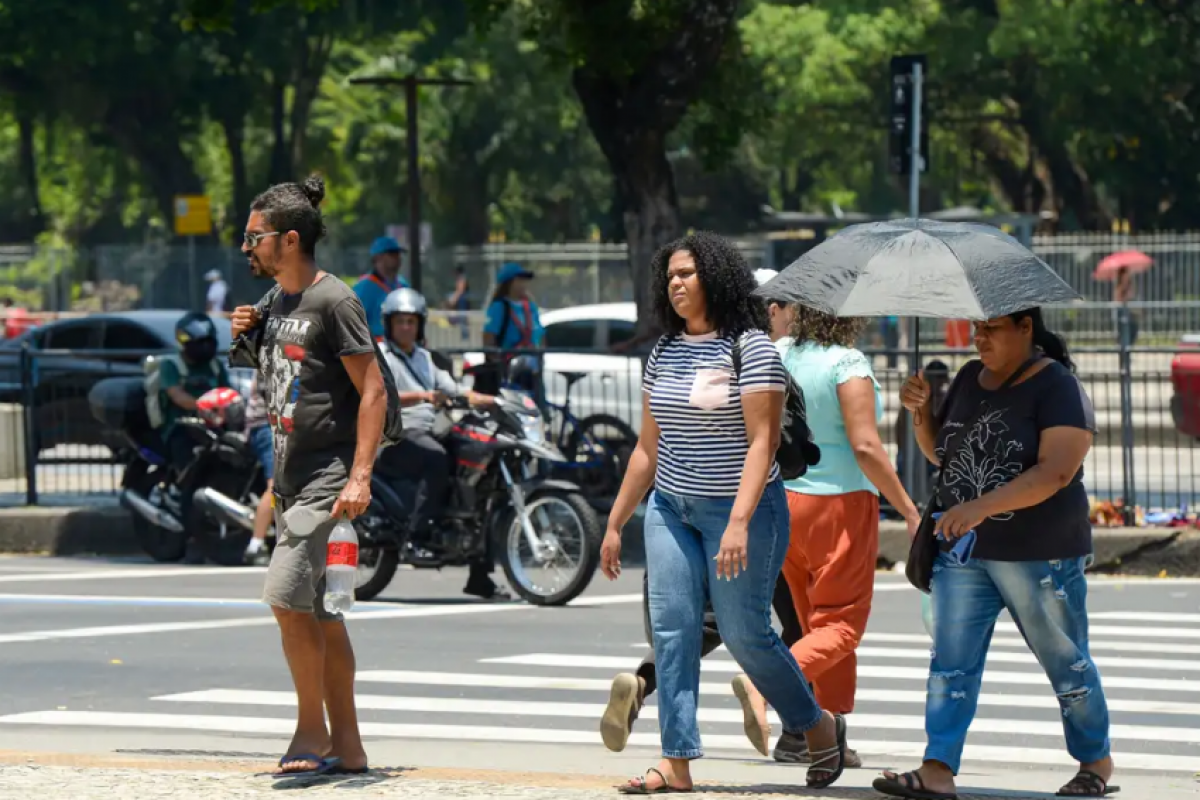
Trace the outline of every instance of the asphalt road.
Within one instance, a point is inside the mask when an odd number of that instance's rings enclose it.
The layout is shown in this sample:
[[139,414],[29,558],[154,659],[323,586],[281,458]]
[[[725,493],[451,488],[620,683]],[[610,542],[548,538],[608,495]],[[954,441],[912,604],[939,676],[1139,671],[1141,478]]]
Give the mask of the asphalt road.
[[[199,753],[277,759],[291,732],[293,700],[273,621],[257,600],[263,568],[168,567],[129,561],[0,557],[0,750],[94,753]],[[630,569],[616,584],[599,578],[573,607],[540,610],[520,603],[489,604],[462,596],[463,570],[438,572],[402,571],[381,601],[359,605],[350,624],[358,659],[358,690],[363,726],[374,762],[440,762],[464,766],[633,774],[654,762],[658,740],[654,714],[646,711],[625,754],[609,754],[600,743],[597,726],[612,674],[635,668],[643,651],[639,572]],[[1200,769],[1200,580],[1123,580],[1097,577],[1091,583],[1093,650],[1109,696],[1115,756],[1127,775],[1182,776]],[[879,574],[875,610],[860,652],[858,709],[850,718],[850,737],[869,769],[914,765],[923,745],[923,703],[929,644],[920,622],[919,597],[898,575]],[[1047,682],[1007,619],[994,636],[980,709],[966,752],[968,772],[1002,775],[1016,769],[1071,769],[1062,744],[1060,713]],[[765,766],[741,735],[740,713],[728,685],[737,668],[722,650],[705,661],[702,676],[701,726],[709,753],[702,776]]]

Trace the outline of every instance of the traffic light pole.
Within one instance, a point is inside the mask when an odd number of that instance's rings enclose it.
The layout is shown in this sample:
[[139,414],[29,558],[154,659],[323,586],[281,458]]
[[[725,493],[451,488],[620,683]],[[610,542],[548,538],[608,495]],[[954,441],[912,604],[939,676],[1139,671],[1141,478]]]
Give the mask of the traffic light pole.
[[[922,126],[921,111],[923,83],[923,71],[921,63],[915,61],[912,65],[911,90],[912,118],[910,131],[909,188],[910,215],[914,219],[919,218],[919,193],[922,162],[920,142]],[[919,498],[925,495],[925,480],[918,481],[918,476],[926,474],[918,467],[923,460],[916,442],[915,424],[909,424],[907,440],[903,443],[904,453],[904,483],[912,497]],[[909,321],[911,343],[910,372],[917,375],[920,370],[920,319],[915,317]]]
[[421,273],[421,195],[419,165],[418,106],[418,87],[428,85],[454,87],[472,85],[471,81],[455,79],[423,78],[411,74],[407,76],[387,76],[352,78],[348,82],[354,85],[403,85],[405,90],[408,204],[408,238],[411,287],[419,292],[422,288]]

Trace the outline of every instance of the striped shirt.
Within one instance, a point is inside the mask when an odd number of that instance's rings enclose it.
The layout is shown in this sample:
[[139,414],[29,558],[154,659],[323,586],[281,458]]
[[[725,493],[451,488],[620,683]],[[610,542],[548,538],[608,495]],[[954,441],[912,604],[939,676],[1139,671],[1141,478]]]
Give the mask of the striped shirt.
[[[702,335],[680,334],[659,345],[648,360],[643,380],[643,391],[647,393],[652,414],[661,431],[658,446],[656,486],[672,494],[707,497],[736,496],[749,447],[740,397],[759,391],[786,391],[786,374],[778,353],[764,332],[751,330],[741,337],[741,381],[733,370],[732,356],[733,340],[714,333]],[[779,467],[773,461],[768,481],[779,478]]]

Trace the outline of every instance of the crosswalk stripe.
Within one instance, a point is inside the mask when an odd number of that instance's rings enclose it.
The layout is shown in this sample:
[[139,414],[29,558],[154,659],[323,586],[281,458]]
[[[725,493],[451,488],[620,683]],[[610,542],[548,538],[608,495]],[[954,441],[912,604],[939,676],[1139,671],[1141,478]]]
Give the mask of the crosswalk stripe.
[[[518,656],[482,659],[483,663],[513,664],[581,668],[631,669],[637,662],[625,657],[557,654],[529,654]],[[1110,657],[1096,660],[1102,674],[1109,669],[1136,669],[1175,670],[1189,672],[1200,671],[1200,663],[1192,661],[1168,659],[1139,659]],[[874,647],[860,647],[856,652],[859,658],[882,658],[929,661],[929,652],[922,650]],[[1030,653],[1006,653],[993,651],[988,654],[987,663],[1009,663],[1037,665],[1037,659]],[[702,662],[702,670],[725,672],[740,672],[741,668],[735,662],[707,659]],[[545,663],[545,659],[560,659],[552,663]]]
[[[1200,629],[1169,627],[1153,627],[1092,624],[1088,625],[1089,637],[1102,636],[1116,636],[1140,639],[1165,639],[1169,641],[1179,639],[1200,639]],[[996,625],[996,632],[1020,634],[1014,622],[1000,621]]]
[[[608,692],[611,687],[611,679],[562,679],[541,677],[487,674],[392,671],[366,671],[355,676],[358,683],[374,683],[481,688],[503,688]],[[1200,715],[1200,703],[1185,703],[1148,700],[1115,699],[1110,697],[1106,700],[1110,711],[1143,714]],[[1014,707],[1059,710],[1058,703],[1047,685],[1043,693],[1034,695],[994,694],[980,694],[979,706]],[[860,688],[855,693],[856,701],[924,705],[926,697],[925,690],[897,690]],[[700,683],[700,695],[732,695],[729,683]],[[175,695],[156,699],[176,699]],[[1046,685],[1043,677],[1040,684]]]
[[[356,706],[360,709],[420,712],[430,714],[473,714],[524,717],[562,717],[598,720],[606,707],[603,703],[558,702],[361,694],[356,696]],[[160,696],[153,700],[175,702],[296,707],[294,692],[260,690],[214,689]],[[972,732],[1032,735],[1060,737],[1063,732],[1061,721],[1050,722],[981,717],[972,722]],[[1149,741],[1200,743],[1200,730],[1175,727],[1113,724],[1110,733],[1113,738]],[[923,716],[856,713],[848,717],[855,729],[923,730]],[[700,722],[741,723],[743,718],[740,708],[700,708],[696,715]],[[1017,706],[1015,699],[992,696],[988,705]],[[639,716],[643,718],[657,718],[657,707],[645,706]],[[924,694],[913,692],[906,702],[924,704]],[[1051,697],[1049,703],[1037,705],[1058,711],[1057,702]],[[857,701],[871,700],[862,691],[856,694]],[[779,718],[771,711],[772,723],[781,725]]]
[[[525,655],[481,659],[479,663],[486,663],[565,668],[601,668],[613,671],[633,671],[639,662],[619,657],[579,656],[564,654],[527,654]],[[1106,690],[1119,688],[1124,689],[1164,691],[1175,693],[1200,693],[1200,681],[1114,676],[1103,674],[1102,683]],[[928,677],[928,669],[890,665],[881,666],[859,663],[857,670],[858,678],[878,678],[892,680],[918,680],[924,683]],[[995,670],[984,670],[983,684],[1008,684],[1048,686],[1048,680],[1042,672],[1011,672]],[[710,659],[701,661],[701,672],[734,674],[742,671],[735,662]]]
[[[42,711],[0,716],[0,724],[204,731],[233,733],[290,735],[296,726],[293,718],[278,718],[87,711]],[[362,722],[360,728],[363,736],[461,741],[466,738],[478,741],[602,745],[598,731],[503,727]],[[963,759],[971,761],[1069,766],[1073,763],[1063,748],[1031,748],[967,744]],[[1196,768],[1197,758],[1126,752],[1120,754],[1120,768],[1193,773]],[[877,754],[891,758],[919,758],[924,750],[924,742],[855,740],[854,747],[862,755]],[[714,750],[748,750],[749,746],[743,735],[709,735],[702,737],[707,748]],[[629,745],[658,749],[661,745],[658,733],[638,732],[631,734]]]
[[[875,633],[867,632],[862,641],[867,644],[878,643],[923,645],[928,648],[931,644],[931,638],[925,634],[909,634]],[[1145,653],[1150,645],[1144,642],[1121,642],[1105,640],[1100,641],[1090,640],[1089,647],[1093,652],[1102,651]],[[1181,644],[1174,642],[1162,642],[1158,646],[1172,655],[1200,655],[1200,644]],[[1023,639],[1015,637],[993,637],[990,643],[991,647],[1007,647],[1028,650],[1028,645]],[[630,645],[631,648],[645,650],[649,645],[645,642],[638,642]],[[725,646],[721,645],[716,649],[722,652],[726,652]]]
[[1109,620],[1147,622],[1170,622],[1200,624],[1200,613],[1165,612],[1115,611],[1105,611],[1099,612],[1089,611],[1088,616],[1090,620]]

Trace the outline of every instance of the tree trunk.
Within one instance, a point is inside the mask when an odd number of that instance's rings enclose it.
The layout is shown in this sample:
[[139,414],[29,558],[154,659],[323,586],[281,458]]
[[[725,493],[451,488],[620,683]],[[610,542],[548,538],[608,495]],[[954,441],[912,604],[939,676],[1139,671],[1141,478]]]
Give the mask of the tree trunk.
[[32,112],[19,103],[16,114],[18,125],[18,169],[23,190],[23,215],[26,228],[22,238],[31,240],[45,229],[45,218],[40,202],[35,141],[35,122]]
[[326,34],[321,36],[303,39],[298,53],[296,70],[293,83],[293,95],[290,113],[290,157],[292,174],[298,175],[305,165],[305,159],[307,126],[313,105],[319,92],[321,80],[324,74],[333,45],[333,35]]
[[277,77],[272,81],[271,92],[272,106],[271,111],[272,147],[268,170],[268,183],[272,185],[289,181],[293,175],[290,161],[289,142],[286,132],[286,121],[287,117],[285,100],[286,82]]
[[244,215],[248,215],[252,199],[250,195],[244,146],[244,119],[239,115],[231,113],[222,117],[221,122],[230,159],[233,194],[232,222],[235,231],[234,244],[238,242],[239,238],[236,232],[242,225]]
[[651,336],[658,328],[652,307],[650,261],[656,250],[681,234],[678,199],[672,168],[666,156],[665,140],[667,134],[623,110],[617,91],[610,82],[596,80],[577,71],[575,75],[575,85],[591,129],[610,167],[623,213],[623,226],[628,249],[628,259],[638,317],[637,336]]
[[132,109],[114,107],[105,119],[105,127],[119,147],[139,164],[143,175],[155,198],[168,230],[172,232],[175,212],[174,196],[182,194],[203,194],[202,183],[191,161],[182,149],[183,134],[167,121],[170,116],[153,114],[151,118],[143,118]]

